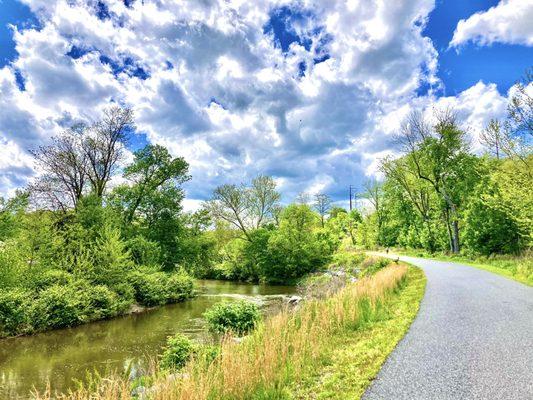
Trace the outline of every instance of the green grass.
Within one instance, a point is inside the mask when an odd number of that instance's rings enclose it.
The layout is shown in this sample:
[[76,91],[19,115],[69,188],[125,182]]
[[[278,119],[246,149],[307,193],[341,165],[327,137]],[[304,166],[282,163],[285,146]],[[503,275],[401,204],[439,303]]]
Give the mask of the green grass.
[[415,267],[410,267],[407,280],[403,287],[383,304],[383,311],[377,319],[368,322],[356,330],[347,329],[337,335],[332,337],[326,351],[322,353],[321,358],[314,367],[310,367],[286,393],[282,398],[294,400],[298,399],[359,399],[379,371],[387,357],[405,334],[416,315],[425,290],[426,279],[422,271]]
[[398,249],[391,251],[401,254],[409,256],[428,258],[433,260],[457,262],[494,273],[533,287],[533,256],[530,251],[521,256],[503,255],[498,255],[487,257],[482,256],[474,257],[470,257],[463,255],[450,255],[442,253],[430,253],[424,250],[406,249]]

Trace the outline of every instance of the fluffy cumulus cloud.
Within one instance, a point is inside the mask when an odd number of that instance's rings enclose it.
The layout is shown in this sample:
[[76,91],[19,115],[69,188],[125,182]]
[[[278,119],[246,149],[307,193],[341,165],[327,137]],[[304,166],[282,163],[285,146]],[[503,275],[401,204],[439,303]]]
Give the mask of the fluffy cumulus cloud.
[[[433,0],[386,1],[280,0],[262,1],[224,0],[156,0],[150,1],[88,0],[24,0],[39,19],[39,27],[13,30],[18,57],[0,71],[0,144],[11,161],[0,165],[0,191],[4,194],[23,184],[33,174],[27,150],[48,141],[52,135],[76,121],[97,119],[103,108],[113,102],[131,106],[135,112],[138,131],[144,133],[150,142],[167,146],[174,155],[184,156],[190,164],[193,180],[186,186],[191,207],[207,197],[215,186],[227,182],[240,182],[260,173],[274,175],[287,201],[301,191],[324,191],[341,200],[349,184],[357,184],[377,170],[376,158],[390,153],[398,122],[414,107],[425,107],[436,100],[433,92],[441,85],[436,77],[437,54],[430,40],[421,33],[434,4]],[[483,123],[490,113],[502,111],[495,86],[481,83],[448,101],[464,108],[466,120]],[[476,108],[474,113],[466,112],[470,104]],[[481,95],[487,103],[477,101]]]
[[533,0],[502,0],[499,4],[486,11],[477,13],[464,20],[460,20],[457,26],[450,44],[452,46],[456,46],[464,44],[471,41],[480,45],[489,45],[493,43],[524,44],[522,45],[533,46]]

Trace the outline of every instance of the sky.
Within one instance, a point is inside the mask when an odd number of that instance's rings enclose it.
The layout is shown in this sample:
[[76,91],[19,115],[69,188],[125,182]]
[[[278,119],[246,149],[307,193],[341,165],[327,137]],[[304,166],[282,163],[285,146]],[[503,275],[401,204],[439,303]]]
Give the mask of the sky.
[[480,151],[476,139],[491,118],[503,118],[514,84],[533,63],[533,0],[347,0],[256,0],[0,0],[0,196],[10,196],[38,175],[28,150],[49,142],[52,137],[76,122],[97,120],[105,108],[114,103],[134,108],[136,127],[128,148],[132,152],[151,142],[166,146],[174,156],[183,156],[190,165],[192,180],[186,184],[186,208],[195,209],[220,184],[245,182],[259,174],[273,175],[285,201],[291,201],[300,193],[326,193],[343,205],[347,200],[349,184],[361,189],[363,181],[379,177],[379,159],[400,154],[394,139],[402,120],[414,109],[427,114],[441,107],[453,107],[472,140],[473,151]]

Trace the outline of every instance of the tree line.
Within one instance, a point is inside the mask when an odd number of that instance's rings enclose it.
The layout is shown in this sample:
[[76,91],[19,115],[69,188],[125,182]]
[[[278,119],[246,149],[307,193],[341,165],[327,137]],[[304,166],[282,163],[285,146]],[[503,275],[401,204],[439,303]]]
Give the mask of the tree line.
[[419,112],[412,112],[401,126],[397,139],[402,151],[401,157],[383,159],[380,168],[385,180],[367,184],[363,196],[372,206],[372,211],[365,218],[361,229],[367,230],[364,246],[396,246],[426,249],[431,252],[440,251],[488,255],[503,253],[520,253],[530,248],[532,243],[533,211],[533,176],[532,172],[533,100],[531,96],[531,73],[527,73],[523,81],[517,85],[517,89],[508,106],[508,116],[502,120],[492,120],[480,136],[480,141],[485,149],[485,154],[479,155],[473,152],[466,132],[460,128],[457,117],[452,109],[435,110],[429,119]]

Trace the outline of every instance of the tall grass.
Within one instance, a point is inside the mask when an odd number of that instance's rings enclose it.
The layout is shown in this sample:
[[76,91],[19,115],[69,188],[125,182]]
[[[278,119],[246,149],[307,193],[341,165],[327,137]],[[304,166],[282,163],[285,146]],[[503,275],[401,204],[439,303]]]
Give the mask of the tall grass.
[[[305,302],[298,311],[286,310],[268,319],[240,344],[228,337],[222,341],[220,355],[214,359],[200,356],[190,361],[178,375],[162,376],[154,381],[149,398],[157,400],[181,400],[268,399],[283,398],[283,390],[308,368],[318,361],[331,336],[340,330],[357,329],[369,322],[386,316],[387,310],[383,304],[394,291],[398,290],[406,279],[407,269],[406,265],[393,265],[355,283],[348,285],[328,299]],[[110,400],[131,398],[131,388],[127,380],[119,378],[110,378],[102,381],[97,390],[81,389],[76,392],[57,397],[61,399],[79,399]],[[49,392],[36,398],[43,400],[52,398]]]

